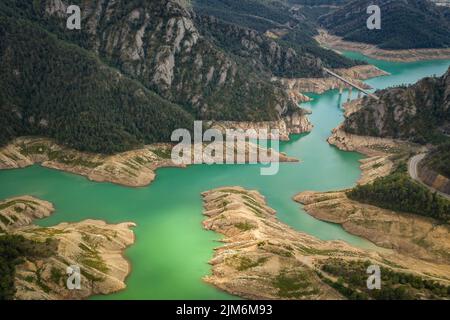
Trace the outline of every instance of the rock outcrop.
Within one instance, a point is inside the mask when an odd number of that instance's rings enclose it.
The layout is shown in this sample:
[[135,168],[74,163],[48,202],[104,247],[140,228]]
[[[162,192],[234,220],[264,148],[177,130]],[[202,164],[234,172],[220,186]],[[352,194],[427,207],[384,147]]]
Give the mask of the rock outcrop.
[[29,225],[36,219],[44,218],[50,216],[54,209],[51,203],[29,196],[23,196],[19,197],[16,197],[0,201],[0,231],[5,231]]
[[[218,46],[208,33],[212,32],[214,27],[220,28],[221,34],[226,33],[226,25],[219,25],[209,18],[202,19],[195,14],[190,6],[183,2],[174,0],[132,1],[104,1],[97,0],[82,3],[83,12],[82,23],[85,28],[81,31],[87,39],[84,45],[119,68],[123,73],[136,79],[165,98],[194,112],[197,118],[220,120],[244,119],[251,121],[276,120],[279,116],[274,107],[279,106],[284,110],[294,107],[285,93],[280,87],[263,78],[260,72],[243,63]],[[66,0],[56,1],[46,1],[46,19],[65,15],[64,8],[69,4]],[[207,31],[202,30],[203,24],[208,24]],[[65,19],[59,23],[65,27]],[[251,110],[265,110],[257,113]]]
[[399,139],[425,144],[439,139],[443,134],[441,128],[450,122],[450,69],[441,77],[433,77],[425,78],[410,86],[404,86],[380,90],[375,93],[380,99],[376,100],[365,96],[360,102],[362,107],[355,112],[348,115],[344,122],[344,130],[349,133],[365,136]]
[[287,116],[282,119],[277,121],[255,122],[245,122],[229,121],[211,122],[211,128],[218,130],[221,132],[225,133],[227,129],[242,130],[246,131],[249,130],[255,130],[257,135],[252,135],[251,138],[257,138],[261,137],[259,133],[262,132],[267,132],[267,138],[274,138],[270,130],[277,130],[279,134],[279,140],[288,141],[290,134],[299,134],[309,132],[313,129],[313,125],[309,120],[306,113],[303,109],[299,112],[294,113],[290,116]]

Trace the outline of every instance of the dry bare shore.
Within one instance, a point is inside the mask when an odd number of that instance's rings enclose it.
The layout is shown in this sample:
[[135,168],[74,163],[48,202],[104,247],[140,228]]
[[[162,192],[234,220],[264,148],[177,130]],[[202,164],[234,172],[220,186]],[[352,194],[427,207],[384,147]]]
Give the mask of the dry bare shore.
[[398,252],[411,257],[441,264],[450,264],[450,226],[439,222],[433,219],[411,214],[392,211],[354,201],[348,198],[345,191],[338,191],[334,192],[302,192],[293,199],[303,204],[306,211],[317,219],[334,223],[341,224],[346,231],[369,240],[381,247],[392,249]]
[[329,34],[326,30],[320,28],[319,33],[315,38],[322,46],[338,51],[341,50],[359,52],[367,56],[375,59],[398,62],[411,62],[425,60],[445,60],[450,59],[450,48],[440,49],[421,49],[399,50],[386,50],[378,48],[374,45],[362,43],[346,41],[341,38],[341,37]]
[[295,231],[278,220],[273,209],[268,207],[263,196],[256,191],[247,190],[240,187],[223,187],[203,193],[205,219],[203,224],[206,229],[215,231],[223,235],[223,245],[215,249],[214,258],[210,261],[213,273],[204,280],[229,293],[250,299],[342,299],[346,298],[332,286],[338,279],[324,270],[323,266],[338,261],[349,263],[361,261],[368,261],[394,271],[398,271],[419,275],[424,278],[433,279],[448,285],[450,277],[450,267],[448,263],[444,264],[416,259],[390,250],[380,251],[364,250],[353,247],[341,241],[323,241],[309,235]]
[[329,143],[344,151],[355,151],[364,154],[367,158],[360,160],[362,173],[358,183],[361,184],[366,184],[375,180],[376,178],[386,176],[393,170],[395,155],[405,155],[423,151],[423,147],[402,141],[397,140],[350,134],[344,131],[341,125],[333,130],[332,134],[328,139]]
[[[394,161],[398,160],[403,157],[407,157],[412,154],[424,152],[425,147],[404,141],[391,139],[368,136],[363,136],[352,134],[345,132],[342,124],[333,130],[331,135],[327,140],[329,144],[336,146],[339,150],[359,152],[367,157],[361,160],[361,167],[362,174],[357,184],[366,184],[375,180],[376,178],[386,176],[391,173],[394,166]],[[345,111],[344,114],[347,117],[361,108],[363,99],[357,99],[344,104]]]
[[223,133],[230,129],[237,130],[254,130],[256,133],[249,138],[261,138],[260,132],[266,132],[269,139],[275,138],[271,134],[271,130],[278,130],[279,139],[283,141],[288,141],[291,134],[297,134],[306,133],[312,131],[313,126],[307,115],[307,111],[301,109],[303,111],[295,113],[280,120],[276,121],[253,122],[225,121],[219,121],[211,122],[210,125],[212,129],[218,130]]
[[[81,152],[61,146],[47,138],[23,137],[17,139],[10,144],[0,149],[0,169],[6,169],[23,168],[35,164],[39,164],[45,167],[64,171],[84,176],[93,181],[102,182],[108,182],[131,187],[141,187],[146,186],[154,180],[156,175],[155,170],[164,167],[185,167],[185,165],[177,165],[172,162],[171,155],[173,145],[160,143],[146,146],[144,148],[121,153],[114,155],[104,155]],[[277,159],[281,162],[294,162],[298,160],[272,150],[266,150],[248,143],[245,151],[247,160],[250,152],[261,154],[265,152],[273,155],[273,159]],[[234,154],[237,146],[229,146],[224,149],[224,154]]]
[[[44,244],[49,254],[44,257],[27,259],[16,267],[15,285],[17,290],[15,299],[26,300],[83,299],[95,294],[109,294],[124,289],[126,286],[124,282],[131,269],[130,265],[123,255],[123,251],[134,242],[134,232],[130,229],[135,223],[108,224],[104,221],[94,220],[87,220],[76,223],[63,223],[50,227],[39,227],[32,224],[32,220],[49,216],[54,210],[51,203],[28,196],[23,196],[0,201],[0,233],[5,232],[12,235],[20,235],[28,239]],[[80,266],[81,275],[81,290],[68,290],[66,283],[67,277],[66,268],[75,265]]]

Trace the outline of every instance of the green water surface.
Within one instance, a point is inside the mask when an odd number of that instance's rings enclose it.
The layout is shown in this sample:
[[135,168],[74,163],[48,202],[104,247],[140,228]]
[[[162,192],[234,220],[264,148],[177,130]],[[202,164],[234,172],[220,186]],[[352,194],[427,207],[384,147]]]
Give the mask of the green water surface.
[[[363,248],[374,248],[370,242],[349,234],[339,226],[317,220],[308,215],[291,199],[296,193],[307,190],[323,191],[350,187],[354,185],[360,174],[358,160],[363,157],[356,153],[339,151],[325,142],[331,131],[342,121],[341,99],[336,90],[320,95],[311,95],[315,100],[302,106],[313,111],[310,118],[315,126],[313,133],[293,136],[291,141],[281,144],[281,151],[301,159],[300,163],[281,163],[279,173],[274,176],[261,176],[259,165],[196,165],[185,169],[167,168],[157,170],[157,178],[150,186],[142,188],[129,188],[107,183],[96,183],[79,176],[35,166],[24,169],[0,171],[0,199],[27,194],[52,202],[57,211],[50,217],[37,223],[48,226],[66,221],[74,222],[86,219],[101,219],[111,223],[130,221],[135,222],[136,243],[125,251],[132,266],[132,271],[126,282],[127,288],[119,293],[94,298],[99,299],[236,299],[200,280],[211,271],[207,263],[212,257],[214,247],[219,246],[219,236],[202,228],[202,209],[201,192],[222,186],[232,186],[237,185],[260,191],[266,197],[270,206],[277,210],[279,219],[296,229],[325,240],[338,239]],[[366,60],[391,73],[392,75],[366,81],[377,89],[404,83],[412,83],[425,76],[443,74],[450,65],[450,61],[431,61],[412,63],[395,63],[373,60],[358,54],[346,52],[347,56]]]

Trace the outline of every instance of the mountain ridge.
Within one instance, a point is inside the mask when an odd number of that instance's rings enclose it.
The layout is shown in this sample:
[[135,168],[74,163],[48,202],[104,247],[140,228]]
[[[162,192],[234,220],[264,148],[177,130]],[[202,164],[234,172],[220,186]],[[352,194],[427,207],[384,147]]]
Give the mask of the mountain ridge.
[[[332,12],[320,17],[318,22],[335,35],[341,36],[348,41],[368,43],[376,45],[382,49],[408,49],[431,48],[446,48],[450,47],[450,9],[437,6],[433,3],[426,0],[369,0],[356,0],[348,3]],[[381,12],[381,30],[369,30],[366,25],[366,21],[369,16],[366,11],[369,5],[379,5]]]

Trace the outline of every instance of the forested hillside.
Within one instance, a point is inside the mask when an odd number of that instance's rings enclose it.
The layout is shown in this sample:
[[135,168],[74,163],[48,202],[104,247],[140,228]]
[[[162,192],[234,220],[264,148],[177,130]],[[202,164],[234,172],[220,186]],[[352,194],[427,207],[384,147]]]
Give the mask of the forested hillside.
[[357,186],[347,193],[348,197],[354,200],[384,208],[401,212],[406,212],[434,218],[447,223],[450,221],[450,201],[433,193],[423,186],[410,179],[406,171],[406,166],[402,165],[393,173],[386,177],[379,178],[370,184]]
[[171,131],[182,126],[190,128],[193,117],[181,108],[164,100],[135,81],[123,76],[119,72],[104,65],[92,54],[74,45],[67,44],[31,22],[2,16],[0,20],[0,101],[0,144],[5,144],[15,136],[28,135],[40,135],[52,137],[61,142],[81,150],[110,153],[126,150],[141,144],[170,139]]
[[[218,41],[220,46],[225,50],[252,58],[263,57],[258,62],[268,66],[277,76],[288,77],[316,77],[322,75],[321,66],[335,68],[350,67],[364,62],[350,60],[332,51],[321,48],[313,38],[317,33],[317,27],[316,20],[317,16],[329,11],[330,8],[321,6],[321,2],[317,3],[311,2],[306,6],[295,6],[305,4],[305,1],[297,0],[193,0],[193,7],[198,16],[202,17],[200,25]],[[212,24],[211,20],[203,17],[212,17],[219,19]],[[278,59],[274,62],[270,55],[279,55]],[[331,4],[337,1],[327,1]]]
[[[67,30],[66,25],[68,0],[41,0],[29,1],[5,0],[0,3],[0,123],[4,129],[0,134],[0,145],[4,145],[18,135],[41,135],[54,138],[59,142],[84,151],[112,153],[136,147],[145,143],[168,140],[173,129],[181,127],[191,128],[193,119],[252,121],[276,120],[298,109],[280,84],[271,81],[271,77],[321,77],[323,65],[333,67],[355,65],[354,61],[348,60],[331,51],[320,48],[311,38],[314,31],[310,21],[279,2],[264,1],[234,2],[234,9],[265,17],[265,32],[270,24],[287,25],[291,31],[275,39],[259,30],[250,29],[248,24],[234,24],[195,13],[185,1],[173,0],[87,1],[75,0],[69,3],[81,5],[82,13],[81,30]],[[219,1],[213,4],[220,9]]]
[[[346,5],[320,18],[319,22],[332,33],[342,37],[346,40],[373,44],[384,49],[440,48],[446,48],[450,47],[450,8],[438,6],[427,0],[404,0],[400,1],[384,0],[354,0]],[[366,11],[369,5],[376,5],[380,6],[382,15],[381,20],[382,25],[380,30],[368,30],[366,23],[369,16]]]
[[423,79],[413,85],[393,88],[377,91],[376,95],[380,97],[380,101],[364,97],[361,109],[347,117],[344,123],[345,131],[355,134],[402,139],[418,143],[439,143],[444,142],[448,139],[442,132],[442,127],[446,127],[450,122],[450,68],[446,74],[438,78],[432,77]]

